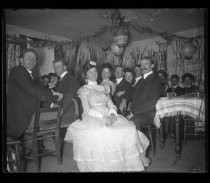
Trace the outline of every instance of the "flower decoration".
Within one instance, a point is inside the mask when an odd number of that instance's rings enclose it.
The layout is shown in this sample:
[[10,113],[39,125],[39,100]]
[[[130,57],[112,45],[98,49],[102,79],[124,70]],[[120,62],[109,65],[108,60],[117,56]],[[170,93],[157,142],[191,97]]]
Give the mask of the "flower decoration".
[[90,59],[90,64],[96,66],[96,62],[95,61],[91,61]]

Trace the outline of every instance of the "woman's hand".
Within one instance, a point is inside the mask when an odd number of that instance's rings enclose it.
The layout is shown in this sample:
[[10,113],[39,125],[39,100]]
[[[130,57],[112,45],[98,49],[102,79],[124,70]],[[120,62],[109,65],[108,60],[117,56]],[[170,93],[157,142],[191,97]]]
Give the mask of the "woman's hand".
[[113,116],[103,116],[103,118],[106,123],[106,125],[107,127],[112,125],[115,121],[115,116],[116,118],[115,114],[113,118]]
[[115,95],[118,97],[122,96],[125,92],[126,91],[120,91]]
[[110,117],[110,119],[113,123],[117,121],[117,116],[113,113],[111,113],[109,117]]

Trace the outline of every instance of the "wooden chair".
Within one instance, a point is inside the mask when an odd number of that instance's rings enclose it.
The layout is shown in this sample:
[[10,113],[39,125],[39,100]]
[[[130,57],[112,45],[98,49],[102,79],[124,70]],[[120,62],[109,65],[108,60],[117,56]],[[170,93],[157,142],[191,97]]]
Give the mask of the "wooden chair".
[[153,151],[155,157],[155,148],[156,150],[155,145],[155,141],[153,137],[153,131],[156,127],[152,124],[148,126],[141,127],[141,130],[144,130],[142,131],[146,130],[147,131],[151,146],[151,147]]
[[14,173],[18,173],[23,171],[20,158],[21,152],[20,152],[21,150],[20,149],[21,141],[18,139],[10,137],[7,137],[7,166],[6,168],[7,172]]
[[202,99],[200,107],[198,117],[197,115],[196,119],[190,118],[186,116],[183,117],[184,125],[184,144],[186,144],[187,138],[189,136],[193,137],[192,136],[196,137],[200,136],[201,137],[205,137],[205,126],[203,121],[201,121],[200,116],[201,111],[203,103],[203,100],[205,99]]
[[[32,140],[32,147],[28,146],[24,146],[24,142],[23,144],[23,148],[29,148],[32,152],[32,156],[29,156],[24,154],[23,157],[34,160],[37,167],[38,171],[40,171],[41,165],[41,157],[43,156],[52,155],[56,155],[58,164],[61,164],[61,144],[60,131],[61,123],[62,107],[60,106],[53,108],[48,107],[44,107],[42,103],[47,102],[46,98],[42,96],[39,96],[38,98],[35,115],[34,125],[33,130],[28,130],[24,133],[26,134],[28,138],[22,138],[21,140],[22,142],[30,140]],[[45,150],[47,149],[43,147],[44,140],[46,143],[46,141],[55,143],[56,148],[54,149],[56,150]]]

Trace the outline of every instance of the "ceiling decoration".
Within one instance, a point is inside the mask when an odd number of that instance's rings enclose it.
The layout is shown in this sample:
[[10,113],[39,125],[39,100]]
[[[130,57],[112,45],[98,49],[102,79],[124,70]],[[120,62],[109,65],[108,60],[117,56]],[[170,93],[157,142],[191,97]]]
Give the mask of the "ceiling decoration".
[[[95,38],[103,36],[106,32],[111,32],[113,37],[113,41],[118,41],[119,45],[124,45],[126,40],[124,34],[125,35],[129,35],[130,31],[135,32],[140,35],[146,33],[154,35],[160,35],[169,42],[174,38],[189,39],[181,36],[180,36],[164,31],[157,31],[150,27],[152,26],[145,26],[138,20],[143,17],[145,18],[145,13],[147,13],[147,18],[154,24],[156,20],[160,21],[160,19],[167,16],[164,15],[180,14],[176,12],[180,12],[182,13],[180,16],[184,13],[189,14],[195,15],[193,14],[202,10],[198,9],[183,9],[183,11],[178,9],[147,9],[119,9],[97,10],[51,10],[17,10],[13,12],[9,12],[6,17],[7,21],[9,17],[9,23],[13,21],[16,25],[20,21],[26,25],[30,24],[34,19],[34,26],[35,24],[38,28],[39,24],[44,25],[50,22],[55,23],[59,23],[59,17],[60,15],[63,21],[70,20],[67,25],[71,25],[70,30],[78,32],[79,28],[72,29],[72,25],[79,25],[80,21],[89,16],[95,18],[107,19],[108,23],[107,24],[105,20],[101,20],[101,24],[99,27],[99,29],[90,35],[78,37],[69,42],[73,44],[77,44],[83,41],[90,41]],[[43,19],[46,17],[48,21],[42,21],[35,19],[42,14]],[[61,25],[66,25],[64,24],[59,24],[59,26],[54,26],[54,28],[59,28],[63,30]],[[123,39],[119,40],[116,36],[122,36],[123,35]],[[84,22],[80,24],[87,23],[88,18]],[[27,16],[28,14],[27,19],[22,18]],[[52,31],[48,27],[47,30]],[[97,16],[94,16],[96,11]],[[77,19],[77,16],[81,18]],[[171,14],[171,12],[175,12]],[[18,19],[17,17],[21,17]],[[44,43],[47,41],[46,39]],[[41,27],[47,27],[43,26]]]

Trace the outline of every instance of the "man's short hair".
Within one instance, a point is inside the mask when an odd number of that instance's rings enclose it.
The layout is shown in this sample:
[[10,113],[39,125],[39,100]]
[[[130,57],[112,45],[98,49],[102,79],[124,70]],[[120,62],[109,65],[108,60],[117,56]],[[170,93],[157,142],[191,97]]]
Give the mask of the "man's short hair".
[[152,57],[146,56],[144,58],[143,56],[141,60],[150,60],[151,64],[154,64],[154,59]]
[[156,73],[156,75],[161,74],[165,77],[167,77],[167,74],[165,70],[158,70]]
[[31,52],[35,54],[36,58],[37,56],[37,54],[35,50],[31,48],[27,49],[26,48],[20,56],[20,58],[23,58],[24,56],[27,52]]
[[134,68],[137,67],[141,68],[141,65],[138,64],[134,66]]
[[117,68],[119,67],[122,68],[123,71],[123,66],[121,65],[115,65],[115,71],[116,69]]
[[171,80],[174,78],[178,80],[179,82],[179,76],[177,74],[173,74],[171,77]]
[[65,61],[61,58],[57,59],[56,58],[53,62],[53,64],[58,62],[62,62],[64,66],[67,66],[66,62],[63,62]]
[[133,74],[133,70],[130,68],[124,68],[124,73],[129,72]]

